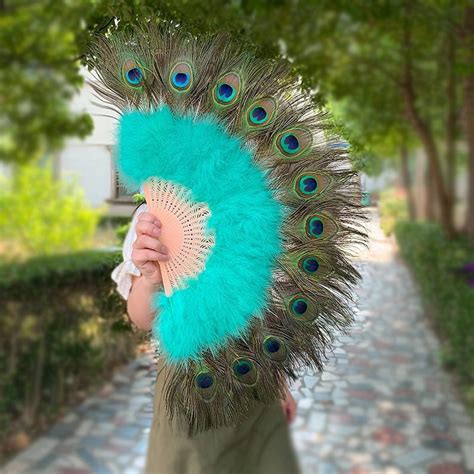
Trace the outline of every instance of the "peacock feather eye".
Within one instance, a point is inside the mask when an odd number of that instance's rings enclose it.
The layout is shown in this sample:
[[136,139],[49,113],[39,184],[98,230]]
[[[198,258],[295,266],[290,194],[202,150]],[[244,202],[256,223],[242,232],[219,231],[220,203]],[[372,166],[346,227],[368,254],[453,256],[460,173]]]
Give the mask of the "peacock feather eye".
[[296,320],[313,321],[317,316],[317,312],[314,304],[302,294],[296,294],[289,300],[288,304],[288,308],[291,314]]
[[287,356],[287,349],[285,343],[279,338],[275,336],[267,336],[263,342],[263,350],[266,356],[275,361],[280,362],[284,361]]
[[253,127],[257,127],[264,126],[269,124],[273,118],[276,110],[276,103],[274,99],[270,98],[264,98],[257,101],[251,104],[247,111],[247,122],[249,126]]
[[312,195],[316,193],[318,189],[318,184],[317,180],[314,176],[306,175],[301,178],[300,179],[298,183],[298,188],[301,193],[305,195]]
[[308,304],[306,300],[303,298],[298,298],[293,301],[291,307],[292,312],[296,314],[301,315],[305,314],[308,308]]
[[323,220],[318,217],[311,217],[307,219],[307,223],[306,228],[307,234],[313,237],[320,238],[323,234],[324,229],[324,225]]
[[[319,282],[327,278],[334,273],[327,255],[320,251],[312,243],[307,243],[308,250],[299,251],[297,250],[288,252],[283,258],[281,262],[284,267],[298,279],[308,277]],[[320,215],[313,217],[321,217]],[[304,276],[300,275],[304,272]]]
[[171,69],[170,76],[170,83],[173,88],[179,92],[183,92],[187,90],[191,87],[193,79],[193,74],[191,66],[188,63],[182,62],[177,64]]
[[233,104],[237,99],[240,93],[240,78],[237,74],[233,73],[229,73],[224,76],[219,80],[214,88],[213,95],[214,99],[219,105],[224,106],[228,106]]
[[328,189],[329,185],[331,182],[331,178],[327,175],[315,172],[311,172],[306,171],[296,177],[293,183],[293,188],[298,196],[304,199],[308,199],[319,196]]
[[294,154],[300,151],[300,144],[297,136],[293,133],[288,133],[284,134],[280,141],[280,146],[282,147],[283,151],[289,154]]
[[294,128],[279,134],[276,138],[276,145],[279,151],[284,155],[288,157],[295,157],[307,150],[311,146],[312,140],[311,134],[308,130],[301,128]]
[[333,236],[338,230],[338,226],[334,220],[330,217],[325,214],[321,213],[316,215],[311,215],[306,218],[304,222],[304,229],[307,236],[311,238],[326,239]]
[[253,385],[257,382],[258,374],[257,370],[254,363],[249,359],[241,357],[234,360],[232,367],[233,375],[242,383],[246,385]]
[[226,103],[231,102],[234,97],[235,97],[236,93],[235,89],[229,84],[225,83],[222,83],[217,86],[217,96],[219,101],[223,103]]
[[216,386],[217,386],[215,377],[213,373],[206,369],[204,369],[197,373],[194,379],[194,383],[197,390],[201,398],[206,401],[210,401],[214,396],[216,392]]
[[133,59],[129,59],[123,64],[122,71],[122,75],[125,82],[130,86],[134,88],[141,88],[144,83],[145,77],[143,68]]
[[310,274],[314,274],[318,271],[320,264],[317,258],[313,256],[311,256],[300,259],[299,265],[305,272]]
[[126,73],[127,81],[131,84],[136,85],[140,84],[143,78],[143,74],[139,68],[132,68]]

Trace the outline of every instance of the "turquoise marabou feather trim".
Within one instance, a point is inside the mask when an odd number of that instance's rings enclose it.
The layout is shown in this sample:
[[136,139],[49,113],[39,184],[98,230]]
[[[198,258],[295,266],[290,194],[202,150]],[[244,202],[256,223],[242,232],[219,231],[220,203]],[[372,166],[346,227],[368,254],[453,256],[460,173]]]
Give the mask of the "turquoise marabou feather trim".
[[155,298],[155,305],[159,311],[159,317],[154,321],[153,331],[170,362],[181,363],[198,358],[201,352],[207,350],[217,352],[229,338],[245,334],[253,317],[262,317],[272,277],[272,269],[275,259],[283,251],[280,230],[283,218],[283,207],[273,197],[264,173],[254,162],[251,151],[238,139],[231,136],[210,116],[190,117],[176,117],[166,106],[152,113],[134,112],[123,115],[120,125],[117,162],[122,178],[130,189],[137,189],[148,177],[155,176],[181,184],[192,190],[193,200],[207,203],[212,213],[207,226],[214,231],[215,245],[204,270],[198,277],[190,281],[188,288],[174,292],[169,298],[160,292]]

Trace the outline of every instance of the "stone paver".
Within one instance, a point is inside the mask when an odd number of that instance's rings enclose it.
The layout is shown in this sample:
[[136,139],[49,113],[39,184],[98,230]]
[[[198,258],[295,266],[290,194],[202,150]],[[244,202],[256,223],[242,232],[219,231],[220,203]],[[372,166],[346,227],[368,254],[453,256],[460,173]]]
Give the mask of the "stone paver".
[[[458,474],[474,472],[474,427],[456,395],[451,378],[442,370],[437,356],[439,345],[426,320],[413,280],[404,264],[398,259],[395,247],[382,235],[375,217],[370,226],[371,242],[369,250],[362,253],[356,263],[364,279],[358,290],[355,323],[349,334],[336,336],[334,351],[330,354],[323,375],[304,368],[292,388],[298,403],[298,413],[292,431],[304,474],[406,474]],[[111,473],[137,474],[143,470],[152,413],[151,389],[155,375],[152,358],[149,354],[135,361],[122,371],[95,396],[89,399],[1,469],[2,473],[94,474]]]

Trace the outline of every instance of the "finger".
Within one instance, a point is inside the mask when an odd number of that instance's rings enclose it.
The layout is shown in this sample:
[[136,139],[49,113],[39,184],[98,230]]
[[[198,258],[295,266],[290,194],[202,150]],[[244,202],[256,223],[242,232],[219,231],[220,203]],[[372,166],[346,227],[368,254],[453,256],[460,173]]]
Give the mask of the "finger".
[[168,255],[149,249],[142,249],[140,250],[134,250],[132,257],[133,262],[139,267],[145,263],[149,261],[166,261],[169,259]]
[[143,274],[152,275],[157,271],[157,264],[156,262],[148,261],[144,263],[139,267],[141,273]]
[[149,249],[165,254],[169,251],[168,250],[165,245],[161,243],[158,239],[145,234],[142,234],[137,238],[133,244],[133,248],[138,249]]
[[158,226],[159,227],[161,227],[161,223],[159,219],[152,214],[148,212],[144,212],[140,214],[139,215],[137,221],[140,222],[144,221],[149,222]]
[[157,237],[161,235],[161,231],[160,227],[148,221],[139,221],[136,226],[136,232],[138,236],[145,234],[153,237]]
[[290,423],[293,423],[296,417],[296,403],[292,402],[290,408]]
[[292,408],[292,407],[289,406],[288,409],[288,417],[287,415],[288,423],[292,424],[291,423],[293,422],[294,418],[294,412]]

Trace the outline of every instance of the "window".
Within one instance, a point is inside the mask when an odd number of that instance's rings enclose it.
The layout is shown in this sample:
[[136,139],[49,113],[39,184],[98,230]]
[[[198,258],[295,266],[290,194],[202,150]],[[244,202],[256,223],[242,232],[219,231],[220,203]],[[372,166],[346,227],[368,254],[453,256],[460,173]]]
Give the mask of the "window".
[[128,192],[124,185],[121,183],[118,172],[113,166],[112,177],[113,177],[112,190],[112,199],[116,200],[125,201],[132,201],[133,192]]

